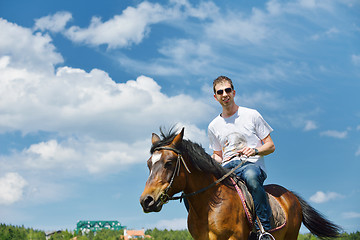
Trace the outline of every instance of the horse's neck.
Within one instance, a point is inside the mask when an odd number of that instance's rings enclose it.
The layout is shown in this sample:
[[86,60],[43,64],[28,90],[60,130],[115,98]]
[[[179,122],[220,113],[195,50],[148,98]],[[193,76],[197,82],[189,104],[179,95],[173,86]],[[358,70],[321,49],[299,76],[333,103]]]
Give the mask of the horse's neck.
[[188,194],[198,192],[200,192],[188,198],[189,204],[197,211],[208,211],[208,207],[213,199],[215,194],[217,194],[219,188],[222,184],[219,184],[204,191],[200,191],[209,186],[217,180],[212,175],[201,172],[193,172],[188,175],[187,182],[186,186],[183,193]]

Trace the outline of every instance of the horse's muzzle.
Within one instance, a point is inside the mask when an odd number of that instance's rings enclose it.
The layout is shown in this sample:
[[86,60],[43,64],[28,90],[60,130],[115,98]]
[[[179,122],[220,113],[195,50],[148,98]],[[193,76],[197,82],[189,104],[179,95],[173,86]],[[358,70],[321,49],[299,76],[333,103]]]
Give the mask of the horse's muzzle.
[[161,211],[163,204],[163,203],[160,198],[156,199],[152,196],[148,194],[149,195],[142,196],[140,199],[140,203],[142,207],[144,212],[146,213],[153,212],[157,212]]

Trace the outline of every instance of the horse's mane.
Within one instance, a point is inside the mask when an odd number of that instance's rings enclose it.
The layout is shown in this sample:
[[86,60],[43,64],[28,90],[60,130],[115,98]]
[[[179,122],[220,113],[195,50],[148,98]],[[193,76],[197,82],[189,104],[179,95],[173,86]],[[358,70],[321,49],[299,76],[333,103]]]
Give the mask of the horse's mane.
[[[229,170],[229,169],[224,168],[217,162],[206,152],[202,146],[189,140],[183,139],[181,145],[177,148],[183,155],[187,155],[189,160],[190,160],[192,165],[200,171],[212,174],[216,178],[218,179],[225,175]],[[160,127],[161,136],[161,140],[152,145],[150,152],[153,153],[156,148],[169,145],[173,140],[177,134],[173,127],[166,132]],[[233,186],[233,185],[229,178],[228,178],[222,182],[228,186]]]

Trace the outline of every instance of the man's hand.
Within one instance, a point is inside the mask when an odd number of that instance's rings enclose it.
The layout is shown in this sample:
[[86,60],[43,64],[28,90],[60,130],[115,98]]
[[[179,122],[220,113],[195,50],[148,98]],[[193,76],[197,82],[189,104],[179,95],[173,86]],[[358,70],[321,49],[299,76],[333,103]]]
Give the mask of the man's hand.
[[212,157],[214,159],[219,163],[221,164],[223,159],[222,158],[222,151],[214,151]]
[[241,149],[238,153],[247,157],[254,156],[256,155],[256,152],[254,148],[246,147],[245,147]]
[[[258,155],[264,156],[273,153],[275,150],[275,146],[270,135],[270,133],[268,136],[263,139],[262,140],[262,145],[261,146],[256,148],[258,151]],[[255,156],[256,154],[255,148],[245,147],[238,152],[241,154],[247,156],[245,157]]]

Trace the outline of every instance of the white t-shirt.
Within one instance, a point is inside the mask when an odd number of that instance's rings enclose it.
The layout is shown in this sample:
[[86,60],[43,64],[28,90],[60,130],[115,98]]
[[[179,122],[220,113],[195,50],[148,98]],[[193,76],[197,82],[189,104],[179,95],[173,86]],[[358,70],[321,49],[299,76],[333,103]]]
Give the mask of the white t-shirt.
[[[223,118],[220,114],[208,125],[208,133],[210,145],[210,148],[215,151],[222,151],[223,164],[227,163],[232,156],[236,155],[237,151],[246,146],[252,148],[260,147],[262,144],[261,140],[268,136],[273,130],[260,114],[259,112],[253,109],[243,107],[239,107],[237,112],[232,116],[228,118]],[[246,160],[254,163],[260,166],[265,171],[264,157],[258,155],[247,158]],[[235,157],[230,160],[240,159]]]

